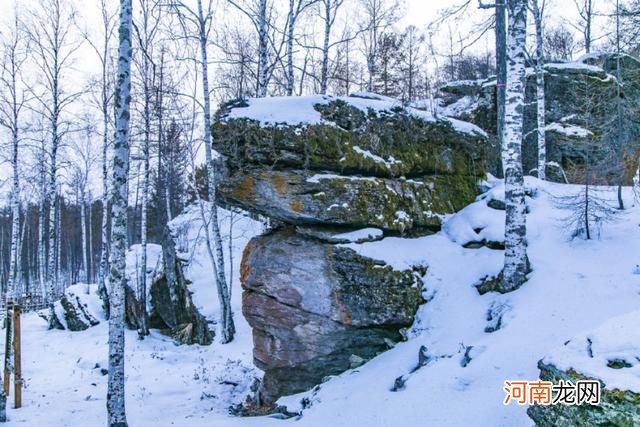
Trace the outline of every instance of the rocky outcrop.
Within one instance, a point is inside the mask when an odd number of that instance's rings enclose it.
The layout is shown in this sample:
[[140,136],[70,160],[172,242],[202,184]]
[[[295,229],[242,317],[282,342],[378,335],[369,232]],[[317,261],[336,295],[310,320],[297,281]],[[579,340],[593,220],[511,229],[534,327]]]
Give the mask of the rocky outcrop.
[[250,413],[262,413],[273,408],[278,397],[309,389],[330,375],[336,375],[371,358],[403,339],[403,329],[410,327],[422,299],[424,268],[417,267],[399,271],[379,261],[364,257],[343,243],[372,241],[391,234],[428,233],[439,229],[441,216],[459,210],[477,197],[479,179],[484,176],[484,132],[474,126],[454,120],[438,119],[417,110],[404,108],[396,101],[370,94],[351,98],[315,97],[270,98],[238,103],[221,112],[213,130],[216,150],[224,155],[227,174],[218,184],[219,201],[271,218],[278,227],[250,241],[242,259],[243,313],[253,330],[255,364],[266,372]]
[[409,327],[413,322],[415,313],[422,300],[422,277],[424,270],[397,271],[385,264],[359,255],[352,250],[298,234],[291,227],[254,238],[246,247],[242,262],[243,312],[254,332],[254,357],[258,367],[266,371],[263,383],[263,398],[272,402],[279,396],[301,392],[322,381],[325,376],[337,374],[349,369],[354,356],[366,360],[387,349],[389,344],[402,339],[401,329]]
[[[209,330],[205,317],[201,315],[193,303],[188,287],[189,283],[183,272],[185,262],[176,253],[175,240],[170,227],[166,227],[157,261],[155,269],[149,269],[147,282],[149,289],[147,297],[148,301],[148,327],[158,329],[171,336],[178,342],[186,344],[193,344],[210,345],[213,340],[213,332]],[[139,304],[136,298],[136,293],[132,288],[128,287],[125,300],[126,312],[126,320],[129,327],[133,329],[137,327],[140,314]],[[136,273],[135,268],[129,278],[129,286],[135,287]]]
[[[554,426],[574,426],[578,425],[591,426],[635,426],[640,425],[640,394],[628,390],[612,389],[607,388],[601,380],[601,387],[600,404],[596,406],[587,404],[575,405],[558,404],[554,405],[536,405],[529,407],[527,413],[539,427]],[[577,373],[574,369],[562,370],[553,365],[541,362],[537,365],[540,369],[540,379],[557,384],[561,381],[569,381],[574,384],[580,380],[600,380]]]
[[[222,202],[293,224],[324,224],[354,227],[373,226],[396,231],[417,227],[440,225],[439,215],[451,213],[472,201],[477,194],[477,182],[484,174],[484,147],[486,140],[481,130],[467,123],[433,118],[425,113],[382,104],[392,109],[373,110],[380,102],[368,99],[363,108],[360,98],[337,99],[328,97],[310,101],[309,109],[320,117],[317,122],[289,125],[265,125],[251,116],[251,108],[242,104],[230,109],[239,117],[219,120],[213,127],[215,149],[225,156],[230,174],[219,187],[219,196]],[[248,108],[247,117],[242,117],[243,108]]]
[[[580,334],[553,351],[537,364],[540,370],[540,379],[558,384],[562,381],[576,385],[578,381],[588,381],[600,383],[600,392],[599,399],[585,401],[583,393],[571,393],[571,399],[581,399],[573,404],[533,405],[528,410],[528,414],[538,426],[635,426],[640,425],[640,383],[637,378],[640,367],[640,311],[636,310],[610,319],[594,329]],[[555,390],[553,398],[557,398],[559,392]]]
[[296,169],[282,171],[263,168],[251,168],[244,173],[234,175],[219,186],[219,193],[221,197],[237,206],[289,223],[299,225],[327,225],[353,227],[378,227],[388,231],[402,232],[418,227],[440,228],[440,214],[457,211],[475,197],[477,192],[474,182],[465,177],[454,175],[429,175],[408,179],[398,179],[340,175],[329,173],[314,174]]
[[66,289],[60,300],[55,302],[53,313],[47,309],[44,316],[47,320],[51,328],[74,331],[82,331],[99,324],[97,314],[92,312],[90,305],[95,306],[100,306],[92,303],[96,303],[95,286],[87,288],[87,285],[75,285]]
[[[545,64],[545,75],[547,160],[552,163],[553,173],[548,179],[562,182],[565,173],[572,182],[580,182],[582,174],[583,157],[588,154],[594,159],[604,159],[607,153],[605,147],[610,144],[603,142],[614,129],[607,123],[613,123],[617,96],[616,72],[618,63],[614,54],[598,54],[588,56],[575,63]],[[496,135],[496,82],[494,78],[484,81],[466,81],[450,83],[441,89],[441,108],[445,114],[475,123],[492,135]],[[536,78],[533,69],[528,69],[525,96],[523,158],[525,173],[535,173],[537,166],[537,145]],[[626,55],[621,58],[621,77],[625,81],[622,96],[634,103],[640,102],[640,88],[636,82],[640,63],[636,58]],[[493,145],[494,152],[487,156],[492,159],[499,160],[497,145]],[[497,172],[498,162],[491,163],[492,172]],[[557,165],[564,169],[561,173],[557,171]],[[630,181],[631,173],[627,177]]]

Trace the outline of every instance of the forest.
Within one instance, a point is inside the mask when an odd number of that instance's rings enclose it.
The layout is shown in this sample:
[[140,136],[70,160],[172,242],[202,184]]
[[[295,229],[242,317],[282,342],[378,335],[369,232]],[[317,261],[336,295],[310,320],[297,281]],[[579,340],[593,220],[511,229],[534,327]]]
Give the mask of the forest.
[[[479,425],[640,425],[640,342],[630,326],[638,318],[638,206],[640,183],[640,0],[625,0],[155,0],[0,0],[0,316],[3,322],[4,387],[0,391],[0,421],[30,425],[196,425],[347,424],[352,415],[372,415],[360,425],[468,425],[477,410]],[[603,414],[582,405],[564,407],[538,401],[502,406],[503,380],[538,380],[600,380]],[[171,381],[148,393],[162,376],[180,375],[196,404],[180,411],[153,397],[171,391]],[[39,385],[45,371],[58,370],[84,384]],[[68,397],[88,382],[83,375],[97,375],[80,411]],[[54,347],[61,358],[77,360],[78,367],[51,366],[56,359],[31,360]],[[53,392],[65,396],[49,419],[39,408]],[[475,395],[468,411],[440,399],[464,397],[469,387]],[[360,409],[348,407],[349,394],[373,387]],[[524,320],[538,310],[554,313],[535,328]],[[162,374],[165,365],[143,366],[169,359],[186,371]],[[414,396],[383,409],[389,392]],[[373,386],[387,368],[389,386]],[[432,403],[415,413],[421,394]],[[492,365],[511,377],[486,374]],[[522,357],[534,343],[541,353]],[[636,288],[607,287],[613,280]],[[576,340],[588,341],[587,357]],[[519,354],[511,360],[502,359],[509,350]],[[156,350],[174,342],[176,350]],[[594,268],[606,262],[608,274]]]

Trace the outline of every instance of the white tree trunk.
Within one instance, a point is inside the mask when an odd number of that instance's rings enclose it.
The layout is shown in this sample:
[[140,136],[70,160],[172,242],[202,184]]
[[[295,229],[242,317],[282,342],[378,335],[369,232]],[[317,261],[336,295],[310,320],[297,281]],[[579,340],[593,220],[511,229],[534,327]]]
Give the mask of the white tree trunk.
[[525,282],[528,270],[524,184],[522,167],[521,150],[523,134],[524,89],[525,77],[525,54],[527,7],[526,0],[511,0],[508,4],[507,75],[506,86],[505,122],[502,151],[502,157],[505,179],[505,195],[506,213],[505,236],[505,255],[503,277],[500,291],[507,292],[515,290]]
[[83,279],[87,287],[87,293],[89,293],[89,281],[90,283],[89,274],[88,245],[87,242],[87,219],[86,200],[84,191],[82,191],[80,196],[81,224],[82,232],[81,230],[82,250],[84,273]]
[[329,51],[330,32],[333,21],[332,14],[331,0],[324,0],[324,33],[322,53],[321,83],[320,93],[326,95],[328,83],[328,73]]
[[268,62],[268,54],[267,9],[267,0],[259,0],[258,23],[259,42],[258,51],[259,61],[257,96],[260,97],[267,97],[267,89],[269,77]]
[[294,88],[294,75],[293,52],[293,47],[295,27],[296,15],[294,12],[295,0],[289,0],[289,13],[288,17],[287,40],[287,86],[286,90],[287,96],[292,96]]
[[[207,172],[208,196],[211,206],[209,226],[205,235],[208,246],[213,246],[215,250],[215,259],[210,259],[216,276],[217,290],[220,308],[221,343],[227,343],[233,340],[235,329],[229,294],[229,288],[225,278],[224,259],[217,211],[215,179],[215,168],[212,156],[211,123],[211,113],[208,74],[208,63],[206,46],[207,40],[206,23],[202,7],[202,0],[198,0],[198,7],[200,27],[199,33],[201,56],[204,115],[204,136],[205,156]],[[265,9],[265,20],[266,18],[266,0],[260,0]]]
[[537,110],[537,135],[538,157],[538,177],[542,180],[546,180],[546,139],[545,100],[544,60],[542,17],[538,4],[538,0],[532,0],[532,7],[536,30],[536,88]]
[[129,127],[130,115],[132,45],[132,0],[120,0],[120,15],[118,61],[115,96],[115,118],[116,130],[114,142],[114,154],[111,197],[112,215],[112,239],[109,281],[110,288],[109,349],[109,367],[107,400],[108,422],[109,427],[127,427],[125,408],[125,369],[124,302],[124,293],[126,282],[127,220],[128,180],[130,141]]

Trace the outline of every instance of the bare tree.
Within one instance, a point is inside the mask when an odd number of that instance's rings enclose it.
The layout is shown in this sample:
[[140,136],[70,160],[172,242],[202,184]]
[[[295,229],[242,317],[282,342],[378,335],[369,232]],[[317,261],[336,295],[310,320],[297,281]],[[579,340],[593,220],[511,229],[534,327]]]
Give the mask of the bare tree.
[[108,169],[109,163],[108,154],[111,123],[111,108],[113,82],[109,72],[112,66],[112,57],[110,53],[110,47],[115,25],[115,13],[110,12],[107,5],[107,0],[100,0],[100,9],[102,38],[100,43],[93,43],[89,37],[85,37],[95,52],[99,60],[101,73],[99,84],[100,92],[98,103],[102,119],[102,157],[101,161],[102,183],[102,208],[101,231],[100,259],[98,279],[98,290],[106,316],[109,317],[109,302],[106,284],[106,277],[108,269],[108,259],[109,237],[108,229],[109,213],[109,184]]
[[227,284],[225,276],[225,267],[216,201],[215,165],[213,161],[211,127],[211,104],[209,87],[207,46],[209,27],[211,19],[211,1],[206,15],[202,6],[202,0],[197,1],[197,12],[181,1],[174,1],[173,6],[181,20],[184,33],[187,37],[193,34],[188,28],[187,21],[195,26],[200,49],[200,63],[202,78],[202,83],[203,133],[207,178],[208,198],[212,206],[206,234],[206,242],[216,280],[220,310],[221,342],[227,343],[232,341],[235,333],[235,329],[229,291],[230,284]]
[[125,360],[124,353],[125,347],[124,324],[124,293],[127,280],[125,272],[126,266],[127,236],[127,212],[130,139],[129,125],[130,119],[132,42],[132,0],[120,0],[118,63],[115,92],[115,122],[116,132],[114,142],[114,155],[112,181],[111,202],[113,217],[111,259],[109,281],[110,287],[109,358],[107,405],[109,427],[127,427],[125,407]]
[[71,67],[73,56],[81,41],[75,40],[73,31],[76,21],[76,12],[72,5],[62,0],[40,0],[39,9],[31,11],[32,21],[29,32],[32,49],[36,58],[35,64],[39,72],[42,92],[34,91],[34,98],[38,101],[39,107],[49,124],[50,133],[48,199],[49,206],[48,235],[49,247],[47,277],[49,292],[51,314],[50,319],[54,320],[53,311],[53,299],[58,285],[58,272],[57,227],[58,207],[57,203],[58,185],[59,152],[63,138],[70,130],[70,125],[63,117],[65,112],[78,97],[80,92],[64,91],[62,79],[65,72]]
[[[12,169],[11,186],[11,239],[10,246],[9,267],[3,305],[7,303],[17,296],[16,289],[16,282],[21,275],[19,257],[20,210],[19,153],[21,138],[22,119],[21,114],[27,100],[24,88],[21,83],[23,67],[27,58],[27,46],[24,32],[18,19],[18,11],[14,11],[13,27],[0,40],[0,48],[4,55],[0,63],[0,126],[6,129],[11,136],[11,165]],[[6,422],[6,396],[4,386],[0,392],[0,422]]]
[[363,18],[361,25],[361,29],[363,36],[363,41],[368,73],[368,79],[367,90],[372,91],[374,84],[373,80],[376,73],[376,59],[378,54],[379,38],[384,31],[398,20],[398,11],[400,7],[399,1],[395,0],[391,1],[379,0],[360,0],[361,11]]
[[593,4],[593,0],[573,0],[579,16],[579,24],[574,26],[582,33],[585,52],[590,54],[592,41],[592,25],[594,13]]

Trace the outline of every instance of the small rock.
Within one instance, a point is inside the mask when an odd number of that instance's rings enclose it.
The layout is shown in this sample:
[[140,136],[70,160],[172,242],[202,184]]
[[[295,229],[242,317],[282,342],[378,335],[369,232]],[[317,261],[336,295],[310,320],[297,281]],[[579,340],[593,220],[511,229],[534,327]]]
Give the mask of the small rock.
[[399,376],[394,380],[394,384],[392,388],[391,389],[392,392],[395,392],[403,390],[406,388],[406,378],[403,376]]

